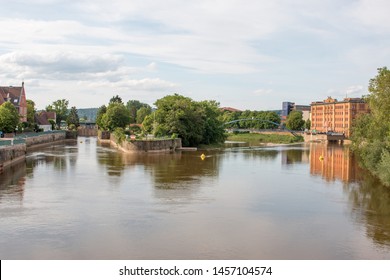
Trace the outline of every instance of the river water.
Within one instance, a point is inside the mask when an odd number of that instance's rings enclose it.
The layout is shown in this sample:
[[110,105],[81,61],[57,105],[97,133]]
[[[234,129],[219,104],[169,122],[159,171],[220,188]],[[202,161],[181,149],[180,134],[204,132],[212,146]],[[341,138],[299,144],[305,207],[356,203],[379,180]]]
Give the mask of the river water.
[[80,138],[76,141],[45,148],[29,153],[26,161],[5,170],[0,176],[0,259],[292,259],[390,259],[390,189],[383,186],[359,168],[348,147],[317,144],[271,147],[234,147],[221,151],[206,152],[205,160],[200,159],[201,151],[157,154],[123,154],[112,148],[100,145],[95,138]]

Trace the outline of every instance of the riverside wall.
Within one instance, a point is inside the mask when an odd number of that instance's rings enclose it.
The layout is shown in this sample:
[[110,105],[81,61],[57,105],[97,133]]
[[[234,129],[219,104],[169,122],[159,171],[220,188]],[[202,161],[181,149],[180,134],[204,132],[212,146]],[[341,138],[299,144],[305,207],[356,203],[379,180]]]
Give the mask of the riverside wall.
[[167,152],[182,148],[182,143],[180,138],[172,139],[150,140],[142,140],[128,141],[126,140],[119,144],[115,140],[114,136],[112,134],[110,137],[110,143],[117,148],[122,151],[126,153],[130,153],[159,152]]
[[26,150],[26,145],[24,144],[16,144],[18,145],[0,147],[0,174],[3,170],[3,168],[17,163],[22,161],[25,160]]
[[3,170],[3,168],[25,160],[26,154],[29,149],[33,149],[59,142],[64,142],[66,139],[66,135],[65,130],[63,133],[59,133],[43,134],[24,138],[25,143],[12,145],[0,146],[0,174]]

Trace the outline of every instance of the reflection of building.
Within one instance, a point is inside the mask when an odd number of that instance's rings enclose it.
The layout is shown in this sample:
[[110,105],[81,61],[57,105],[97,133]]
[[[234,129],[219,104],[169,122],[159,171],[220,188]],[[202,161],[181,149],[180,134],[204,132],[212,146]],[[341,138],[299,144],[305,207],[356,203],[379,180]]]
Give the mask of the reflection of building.
[[342,101],[338,101],[329,97],[325,100],[320,102],[311,102],[311,130],[318,132],[325,132],[332,131],[340,133],[344,133],[346,137],[350,137],[350,131],[352,122],[359,114],[368,113],[368,104],[364,102],[364,100],[360,98],[346,98]]
[[295,103],[291,102],[283,102],[282,105],[281,121],[284,122],[286,121],[287,117],[291,112],[292,111],[298,111],[302,112],[302,116],[305,121],[309,119],[310,119],[310,108],[312,108],[308,105],[296,105]]
[[23,122],[27,122],[27,105],[25,92],[24,87],[24,82],[23,82],[21,87],[16,87],[10,86],[8,87],[0,86],[0,105],[8,101],[15,106],[16,110],[17,109],[20,116],[20,120]]
[[338,179],[346,182],[355,181],[357,177],[358,171],[358,166],[353,157],[349,149],[342,146],[331,145],[327,145],[312,143],[310,146],[310,174],[315,175],[320,175],[327,180],[334,180]]

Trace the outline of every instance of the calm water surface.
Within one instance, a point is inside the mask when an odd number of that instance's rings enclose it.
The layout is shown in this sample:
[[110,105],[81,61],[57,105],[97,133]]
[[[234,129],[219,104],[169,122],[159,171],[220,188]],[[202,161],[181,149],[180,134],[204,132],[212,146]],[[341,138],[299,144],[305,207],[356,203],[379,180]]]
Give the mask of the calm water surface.
[[201,160],[199,152],[182,152],[162,154],[128,155],[97,143],[96,138],[79,138],[77,142],[45,148],[28,154],[27,161],[5,170],[0,176],[0,259],[390,259],[390,191],[359,169],[348,148],[340,146],[326,146],[319,144],[258,148],[231,148],[224,151],[208,152],[206,160]]

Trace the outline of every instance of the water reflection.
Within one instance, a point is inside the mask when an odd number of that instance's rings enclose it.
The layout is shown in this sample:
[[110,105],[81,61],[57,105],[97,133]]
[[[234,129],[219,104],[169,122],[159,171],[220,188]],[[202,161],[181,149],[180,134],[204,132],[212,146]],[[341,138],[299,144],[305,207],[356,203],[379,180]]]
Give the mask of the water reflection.
[[3,172],[0,175],[0,203],[7,201],[18,201],[22,202],[23,200],[25,187],[26,175],[27,171],[25,162],[21,162],[12,166],[5,168]]
[[337,179],[346,182],[353,182],[357,180],[357,175],[361,171],[355,158],[350,150],[349,146],[331,145],[327,145],[315,143],[310,143],[310,174],[317,176],[321,176],[323,178],[327,181],[333,181]]
[[373,239],[376,244],[381,246],[390,245],[390,192],[389,188],[384,186],[375,178],[363,171],[359,175],[361,179],[358,183],[352,184],[344,184],[344,190],[347,194],[349,198],[352,215],[359,224],[364,224],[366,228],[366,232],[367,236]]
[[268,147],[235,147],[221,151],[206,152],[204,161],[199,157],[205,151],[191,152],[124,154],[108,146],[98,144],[92,139],[81,139],[76,143],[46,148],[29,153],[26,161],[5,170],[0,176],[0,248],[0,258],[88,258],[119,259],[150,258],[265,259],[301,258],[318,259],[339,259],[390,258],[390,191],[360,169],[348,146],[314,144]]

